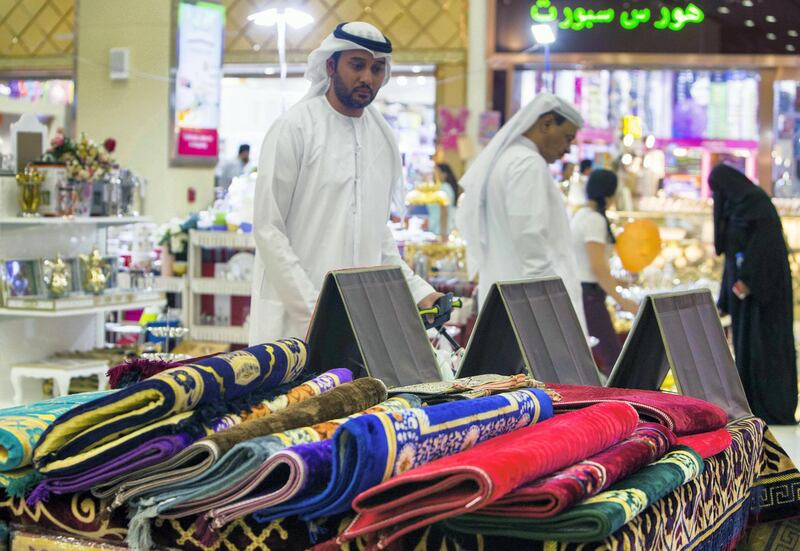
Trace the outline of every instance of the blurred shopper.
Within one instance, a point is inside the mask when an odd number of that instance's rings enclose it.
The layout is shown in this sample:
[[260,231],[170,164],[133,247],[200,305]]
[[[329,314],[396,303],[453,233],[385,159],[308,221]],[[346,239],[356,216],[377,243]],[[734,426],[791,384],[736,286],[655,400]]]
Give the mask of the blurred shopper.
[[465,193],[458,215],[458,226],[467,243],[468,265],[471,277],[480,271],[479,300],[485,300],[491,285],[496,282],[556,275],[563,280],[581,324],[585,327],[580,285],[568,218],[560,191],[551,177],[548,166],[562,158],[569,150],[584,120],[574,107],[564,100],[549,93],[542,93],[524,107],[505,124],[476,159],[461,181]]
[[437,163],[436,168],[437,179],[442,183],[441,189],[447,196],[449,200],[449,205],[445,207],[437,205],[428,205],[429,221],[429,231],[439,235],[445,236],[449,234],[455,226],[455,219],[457,211],[457,203],[461,190],[456,177],[450,165],[446,163]]
[[734,168],[720,163],[712,171],[708,179],[714,198],[715,247],[717,254],[726,256],[718,306],[721,312],[731,314],[736,363],[752,412],[770,424],[794,424],[798,396],[796,355],[793,332],[792,281],[780,217],[767,194]]
[[583,303],[589,334],[599,340],[599,345],[594,349],[601,363],[600,370],[608,377],[621,351],[621,345],[606,306],[606,296],[610,295],[622,308],[635,314],[638,310],[638,303],[625,298],[617,291],[617,286],[626,284],[612,277],[608,263],[609,245],[615,241],[606,213],[606,207],[613,203],[618,183],[616,175],[610,171],[601,169],[592,172],[586,185],[586,203],[576,212],[571,221],[574,250],[577,258],[578,274],[581,283]]
[[220,188],[224,193],[228,190],[234,178],[244,175],[249,165],[250,157],[250,147],[247,143],[239,146],[237,157],[220,163],[217,168],[216,175],[216,187]]
[[586,199],[585,191],[589,176],[593,169],[593,161],[589,159],[584,159],[580,162],[579,169],[579,174],[577,178],[573,178],[570,184],[568,195],[568,204],[572,212],[583,205]]

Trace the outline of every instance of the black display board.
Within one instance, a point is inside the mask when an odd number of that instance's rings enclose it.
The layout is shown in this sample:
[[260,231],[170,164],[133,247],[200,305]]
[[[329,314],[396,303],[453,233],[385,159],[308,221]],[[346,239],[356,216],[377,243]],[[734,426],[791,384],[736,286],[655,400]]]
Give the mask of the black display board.
[[655,390],[660,388],[667,374],[671,368],[679,393],[708,401],[725,409],[731,419],[752,415],[747,399],[717,312],[716,306],[708,290],[649,295],[642,306],[608,382],[609,387]]
[[429,340],[402,271],[397,267],[380,267],[374,268],[335,271],[327,274],[310,327],[308,341],[310,351],[309,368],[316,373],[343,367],[351,370],[356,378],[367,376],[379,378],[389,387],[400,386],[438,381],[441,377]]
[[492,286],[479,316],[459,370],[458,378],[488,373],[505,374],[526,373],[543,382],[600,386],[599,376],[584,334],[563,281],[559,278],[540,279],[510,282],[499,282]]

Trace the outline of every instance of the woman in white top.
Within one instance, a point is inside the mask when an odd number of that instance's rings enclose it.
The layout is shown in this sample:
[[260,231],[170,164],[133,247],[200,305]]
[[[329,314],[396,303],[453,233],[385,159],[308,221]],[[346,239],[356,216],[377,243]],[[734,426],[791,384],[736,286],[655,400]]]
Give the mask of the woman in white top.
[[617,189],[617,177],[613,172],[600,169],[591,173],[586,185],[587,203],[575,213],[571,221],[574,248],[578,266],[578,276],[581,282],[583,303],[589,334],[599,339],[599,343],[595,350],[602,364],[599,368],[605,375],[609,375],[621,351],[621,346],[605,304],[606,296],[609,295],[625,310],[636,313],[639,307],[635,302],[622,297],[616,288],[625,282],[618,281],[611,275],[608,262],[608,244],[615,241],[609,222],[605,215],[606,205],[612,201]]

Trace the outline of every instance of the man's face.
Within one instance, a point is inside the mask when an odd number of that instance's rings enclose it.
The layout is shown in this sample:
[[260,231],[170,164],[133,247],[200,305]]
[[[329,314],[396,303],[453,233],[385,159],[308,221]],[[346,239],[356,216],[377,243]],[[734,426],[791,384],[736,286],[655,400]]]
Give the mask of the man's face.
[[384,80],[386,69],[386,61],[382,58],[375,58],[371,53],[361,50],[351,50],[342,52],[337,64],[333,59],[328,60],[328,73],[332,77],[334,90],[338,100],[347,107],[355,109],[360,109],[369,105],[374,99]]
[[545,159],[548,164],[552,163],[562,158],[565,154],[569,152],[571,144],[574,142],[578,128],[574,123],[566,120],[560,125],[556,124],[554,116],[550,114],[545,116],[541,122],[542,126],[542,143],[537,145],[541,154]]
[[249,150],[245,150],[240,153],[240,158],[243,163],[246,164],[249,162]]

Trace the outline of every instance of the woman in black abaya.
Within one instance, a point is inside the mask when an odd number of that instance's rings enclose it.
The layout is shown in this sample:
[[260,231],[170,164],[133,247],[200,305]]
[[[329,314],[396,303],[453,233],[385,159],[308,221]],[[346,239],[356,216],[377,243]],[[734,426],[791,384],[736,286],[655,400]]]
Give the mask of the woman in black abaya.
[[780,217],[767,194],[734,168],[720,163],[712,171],[708,179],[714,198],[715,247],[717,254],[726,256],[718,306],[721,311],[731,315],[736,364],[753,413],[771,424],[796,424],[795,416],[798,394],[793,326],[792,283],[786,244],[783,235]]

